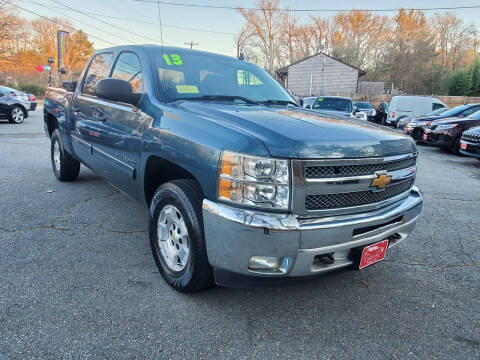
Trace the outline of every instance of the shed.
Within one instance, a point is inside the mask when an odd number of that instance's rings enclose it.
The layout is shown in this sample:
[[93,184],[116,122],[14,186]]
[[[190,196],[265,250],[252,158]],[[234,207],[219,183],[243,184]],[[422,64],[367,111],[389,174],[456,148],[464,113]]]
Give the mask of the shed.
[[341,94],[350,94],[357,93],[358,79],[367,73],[360,69],[333,57],[323,53],[318,53],[276,70],[276,77],[282,85],[292,91],[298,96],[322,95]]

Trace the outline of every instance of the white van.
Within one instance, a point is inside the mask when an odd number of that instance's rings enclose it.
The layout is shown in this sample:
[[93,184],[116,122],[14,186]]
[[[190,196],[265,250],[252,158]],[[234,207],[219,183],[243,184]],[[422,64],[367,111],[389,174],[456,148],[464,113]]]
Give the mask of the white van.
[[394,96],[391,100],[388,107],[388,113],[386,121],[389,124],[396,124],[400,118],[407,117],[416,117],[424,115],[432,111],[446,106],[445,104],[436,98],[419,96]]

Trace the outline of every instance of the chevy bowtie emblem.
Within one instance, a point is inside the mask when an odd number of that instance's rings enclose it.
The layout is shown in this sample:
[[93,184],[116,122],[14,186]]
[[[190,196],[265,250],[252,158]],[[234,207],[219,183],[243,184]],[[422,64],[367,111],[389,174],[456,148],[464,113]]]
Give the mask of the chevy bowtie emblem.
[[393,177],[385,173],[379,174],[377,172],[376,176],[378,176],[372,180],[371,187],[375,187],[378,189],[383,189],[391,182],[392,178]]

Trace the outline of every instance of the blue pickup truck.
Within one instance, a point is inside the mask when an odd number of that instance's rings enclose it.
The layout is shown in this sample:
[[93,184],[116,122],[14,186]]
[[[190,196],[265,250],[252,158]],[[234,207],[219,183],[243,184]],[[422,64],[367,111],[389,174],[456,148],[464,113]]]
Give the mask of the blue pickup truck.
[[51,140],[51,157],[54,175],[61,181],[76,180],[81,163],[125,193],[147,205],[150,210],[149,236],[153,255],[159,271],[168,284],[179,291],[190,292],[203,290],[216,283],[225,286],[254,286],[287,282],[341,268],[362,268],[382,260],[388,250],[406,238],[416,223],[422,209],[422,197],[415,185],[417,151],[411,139],[380,126],[353,119],[339,118],[299,107],[283,88],[262,69],[241,59],[178,48],[146,45],[116,47],[95,51],[77,83],[65,82],[63,88],[48,88],[44,108],[45,133]]

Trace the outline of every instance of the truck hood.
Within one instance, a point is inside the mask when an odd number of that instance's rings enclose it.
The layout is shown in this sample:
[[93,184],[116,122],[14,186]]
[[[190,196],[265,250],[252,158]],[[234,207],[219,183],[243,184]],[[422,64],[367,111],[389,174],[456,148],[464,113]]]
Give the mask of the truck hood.
[[392,156],[416,151],[415,145],[410,138],[381,126],[352,118],[334,118],[316,112],[293,107],[237,105],[232,105],[191,101],[186,101],[179,104],[179,108],[190,113],[224,122],[254,136],[262,142],[273,157],[298,158],[346,158]]

